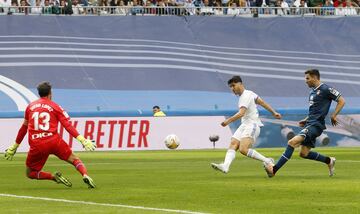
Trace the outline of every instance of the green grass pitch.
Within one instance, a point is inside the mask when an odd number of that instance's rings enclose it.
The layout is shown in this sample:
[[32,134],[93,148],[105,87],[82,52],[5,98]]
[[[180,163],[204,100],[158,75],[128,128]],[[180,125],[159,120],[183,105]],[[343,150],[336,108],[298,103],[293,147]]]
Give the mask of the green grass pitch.
[[[210,166],[210,162],[222,162],[226,150],[130,151],[85,153],[77,153],[81,158],[87,167],[89,174],[97,184],[98,188],[90,189],[83,183],[81,177],[72,165],[63,162],[54,157],[49,158],[44,170],[53,172],[59,170],[72,181],[74,187],[70,188],[52,182],[31,180],[25,177],[25,154],[16,154],[13,161],[0,160],[0,194],[39,197],[112,204],[117,204],[210,213],[339,213],[344,214],[360,213],[360,148],[320,148],[315,150],[337,158],[336,169],[336,176],[329,178],[327,166],[321,163],[298,158],[297,149],[291,160],[278,173],[274,178],[268,178],[260,162],[250,159],[239,154],[233,163],[229,174],[222,174],[213,170]],[[168,213],[160,210],[148,210],[62,202],[0,196],[0,213]],[[283,148],[277,149],[257,149],[264,154],[276,159],[283,153]]]

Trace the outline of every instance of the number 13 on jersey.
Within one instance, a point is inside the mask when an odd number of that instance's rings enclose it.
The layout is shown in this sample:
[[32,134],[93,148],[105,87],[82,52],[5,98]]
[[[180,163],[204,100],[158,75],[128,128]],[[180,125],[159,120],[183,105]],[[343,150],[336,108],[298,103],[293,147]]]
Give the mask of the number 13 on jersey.
[[46,131],[49,130],[50,126],[50,114],[48,112],[44,112],[38,113],[40,112],[34,112],[32,115],[32,119],[34,119],[34,129],[37,130],[42,130]]

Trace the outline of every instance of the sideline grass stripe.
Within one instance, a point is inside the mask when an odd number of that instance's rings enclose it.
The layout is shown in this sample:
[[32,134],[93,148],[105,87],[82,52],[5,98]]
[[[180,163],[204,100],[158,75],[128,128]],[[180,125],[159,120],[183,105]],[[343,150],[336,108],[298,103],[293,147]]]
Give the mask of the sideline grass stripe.
[[93,202],[81,201],[62,199],[50,198],[42,197],[24,196],[20,195],[6,194],[0,193],[0,197],[9,197],[27,199],[38,200],[49,201],[60,202],[78,204],[94,205],[99,206],[115,207],[119,207],[133,209],[147,210],[158,211],[169,212],[176,213],[197,214],[209,214],[207,213],[198,212],[192,211],[182,210],[168,209],[156,208],[139,206],[135,206],[119,204],[99,203]]

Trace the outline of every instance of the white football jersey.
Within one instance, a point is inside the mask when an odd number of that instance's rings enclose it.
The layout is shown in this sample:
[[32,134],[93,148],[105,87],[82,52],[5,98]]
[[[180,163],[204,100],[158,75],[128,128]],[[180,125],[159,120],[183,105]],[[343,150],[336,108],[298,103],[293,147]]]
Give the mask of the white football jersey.
[[252,91],[248,90],[244,90],[239,99],[238,106],[240,110],[241,107],[245,107],[247,109],[244,116],[242,117],[241,122],[243,124],[251,124],[255,123],[259,125],[259,126],[263,126],[263,125],[259,117],[259,113],[255,101],[258,97],[259,96]]

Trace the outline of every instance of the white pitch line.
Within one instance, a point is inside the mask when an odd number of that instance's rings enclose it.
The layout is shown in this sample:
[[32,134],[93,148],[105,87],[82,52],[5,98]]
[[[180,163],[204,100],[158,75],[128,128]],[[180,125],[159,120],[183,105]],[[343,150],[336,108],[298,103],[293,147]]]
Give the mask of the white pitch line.
[[27,196],[8,194],[4,194],[0,193],[0,197],[8,197],[26,199],[38,200],[47,201],[60,202],[78,204],[94,205],[98,206],[115,207],[119,207],[133,209],[148,210],[157,211],[170,212],[177,213],[198,214],[205,214],[207,213],[198,212],[183,210],[168,209],[156,208],[139,206],[135,206],[119,204],[101,203],[82,201],[71,200],[63,199],[49,198],[43,197],[39,197]]

